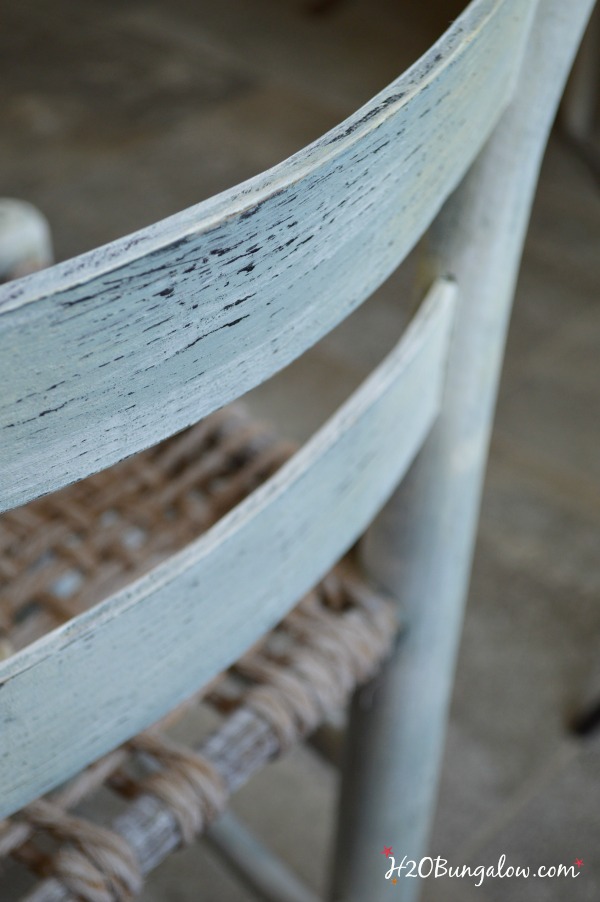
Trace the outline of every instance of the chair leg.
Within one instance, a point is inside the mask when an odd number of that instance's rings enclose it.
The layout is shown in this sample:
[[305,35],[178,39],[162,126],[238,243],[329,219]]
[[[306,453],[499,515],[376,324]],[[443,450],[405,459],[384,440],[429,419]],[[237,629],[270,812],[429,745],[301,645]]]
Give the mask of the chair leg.
[[42,214],[32,205],[23,201],[5,198],[0,198],[0,282],[5,282],[43,268],[52,263],[52,248],[49,225]]
[[377,520],[363,543],[363,562],[368,575],[401,602],[407,628],[386,671],[371,686],[360,691],[353,701],[343,779],[330,899],[339,902],[381,902],[392,889],[398,902],[415,902],[422,880],[398,874],[395,888],[384,877],[392,861],[379,853],[391,845],[395,866],[406,856],[418,863],[426,853],[444,741],[444,735],[496,395],[515,281],[541,158],[567,74],[593,4],[592,0],[546,0],[538,5],[527,53],[513,100],[474,167],[439,215],[430,238],[429,276],[451,273],[458,281],[458,303],[441,414],[406,480]]
[[[442,436],[432,435],[401,490],[367,536],[362,553],[368,574],[383,580],[387,591],[402,584],[403,618],[407,626],[386,669],[372,684],[356,694],[352,702],[345,758],[342,768],[343,788],[340,804],[336,859],[331,899],[347,902],[378,902],[391,887],[384,878],[390,865],[399,865],[404,857],[415,862],[414,876],[418,874],[419,861],[425,854],[437,788],[455,660],[461,631],[464,596],[469,573],[483,461],[483,448],[461,480],[450,466],[442,467]],[[395,875],[400,883],[393,896],[403,902],[412,902],[418,897],[420,880],[406,876],[407,870]],[[386,859],[379,853],[391,845],[393,858]],[[398,552],[397,529],[402,533],[401,548]]]

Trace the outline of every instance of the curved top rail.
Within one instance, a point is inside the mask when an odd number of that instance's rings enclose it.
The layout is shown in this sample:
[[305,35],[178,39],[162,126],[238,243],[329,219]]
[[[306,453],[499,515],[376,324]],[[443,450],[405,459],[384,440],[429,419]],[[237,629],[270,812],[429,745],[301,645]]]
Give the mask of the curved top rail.
[[419,61],[350,118],[282,164],[230,190],[130,236],[0,288],[0,511],[92,473],[173,433],[248,390],[291,361],[347,315],[383,281],[414,245],[481,148],[510,97],[533,0],[476,0]]

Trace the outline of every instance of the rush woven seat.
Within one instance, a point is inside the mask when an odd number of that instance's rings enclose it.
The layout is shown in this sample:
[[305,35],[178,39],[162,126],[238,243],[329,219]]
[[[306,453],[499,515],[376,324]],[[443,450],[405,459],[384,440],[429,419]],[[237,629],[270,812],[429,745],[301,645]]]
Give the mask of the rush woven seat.
[[[269,634],[230,668],[155,726],[89,767],[57,792],[30,805],[0,825],[0,856],[11,856],[41,881],[26,897],[31,900],[84,900],[88,902],[124,902],[140,893],[144,875],[172,850],[195,839],[223,809],[229,796],[260,767],[312,731],[330,713],[341,706],[356,686],[373,675],[390,648],[397,627],[393,607],[361,583],[348,562],[337,567]],[[4,657],[81,612],[192,541],[275,471],[294,449],[265,426],[254,423],[240,406],[222,410],[188,430],[97,475],[0,517],[0,606]],[[166,730],[193,714],[199,704],[219,713],[223,723],[196,750],[174,741]],[[109,830],[90,819],[91,802],[102,787],[123,800],[123,810]],[[87,815],[74,813],[85,800]]]
[[240,406],[221,411],[187,431],[86,480],[0,516],[0,614],[4,654],[16,650],[110,594],[190,542],[265,479],[288,457],[293,447],[250,420]]

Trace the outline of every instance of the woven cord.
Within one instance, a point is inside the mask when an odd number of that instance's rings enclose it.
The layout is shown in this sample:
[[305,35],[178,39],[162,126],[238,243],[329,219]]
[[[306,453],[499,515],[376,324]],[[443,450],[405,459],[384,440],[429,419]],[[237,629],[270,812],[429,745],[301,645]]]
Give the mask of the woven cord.
[[[121,795],[133,810],[139,797],[149,795],[171,815],[172,832],[169,848],[192,842],[223,809],[230,794],[271,757],[282,752],[316,728],[328,714],[341,706],[356,686],[372,676],[390,648],[397,630],[393,605],[366,589],[352,573],[337,566],[278,626],[224,674],[153,728],[90,766],[49,799],[36,802],[0,826],[0,857],[12,855],[54,886],[35,898],[83,902],[129,902],[142,890],[142,874],[134,852],[121,835],[69,812],[104,785]],[[293,450],[234,408],[214,415],[173,439],[65,490],[0,517],[0,656],[22,646],[128,581],[198,535],[274,472]],[[202,698],[226,716],[221,726],[204,745],[205,753],[175,743],[162,732]],[[35,839],[45,833],[60,844],[52,858]],[[136,760],[145,764],[145,776],[132,766]],[[136,832],[135,849],[143,856]]]
[[134,854],[122,837],[85,819],[76,817],[44,800],[40,800],[26,807],[23,813],[30,823],[64,843],[52,860],[52,871],[75,898],[84,902],[128,902],[136,897],[141,890],[143,882],[138,863]]
[[390,649],[398,626],[392,607],[379,598],[377,604],[371,596],[368,607],[356,607],[339,615],[323,607],[300,607],[290,617],[290,626],[302,642],[295,645],[282,664],[277,664],[260,652],[249,655],[239,661],[236,667],[243,675],[261,684],[248,692],[244,703],[266,720],[276,734],[281,750],[285,750],[316,728],[319,723],[342,705],[356,685],[372,676]]
[[144,780],[140,787],[144,791],[153,794],[163,802],[175,817],[184,844],[190,844],[224,808],[228,797],[227,788],[214,765],[200,754],[161,735],[146,733],[135,738],[129,745],[137,751],[149,754],[161,768]]

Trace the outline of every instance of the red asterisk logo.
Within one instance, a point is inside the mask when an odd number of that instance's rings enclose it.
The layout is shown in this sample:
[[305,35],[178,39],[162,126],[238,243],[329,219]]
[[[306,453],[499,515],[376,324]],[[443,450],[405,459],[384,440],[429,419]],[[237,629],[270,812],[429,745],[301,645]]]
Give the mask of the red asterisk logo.
[[576,866],[579,867],[583,866],[584,864],[583,860],[576,858],[574,863],[575,863]]
[[381,852],[381,854],[384,854],[386,858],[390,856],[392,851],[392,847],[385,847],[384,845],[384,849]]

